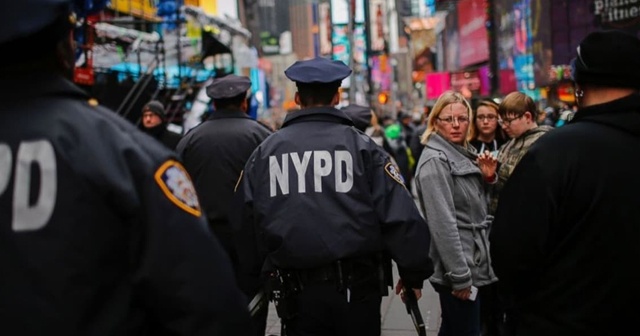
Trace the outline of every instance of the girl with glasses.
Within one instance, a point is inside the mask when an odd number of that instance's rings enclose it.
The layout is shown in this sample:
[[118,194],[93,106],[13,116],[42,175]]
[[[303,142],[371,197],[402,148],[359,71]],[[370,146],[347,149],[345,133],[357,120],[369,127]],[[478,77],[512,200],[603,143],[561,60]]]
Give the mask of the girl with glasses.
[[483,153],[488,150],[495,158],[501,145],[506,141],[506,137],[502,129],[499,125],[498,104],[497,104],[490,100],[483,100],[478,103],[473,123],[471,124],[469,140],[470,144],[474,146],[478,153]]

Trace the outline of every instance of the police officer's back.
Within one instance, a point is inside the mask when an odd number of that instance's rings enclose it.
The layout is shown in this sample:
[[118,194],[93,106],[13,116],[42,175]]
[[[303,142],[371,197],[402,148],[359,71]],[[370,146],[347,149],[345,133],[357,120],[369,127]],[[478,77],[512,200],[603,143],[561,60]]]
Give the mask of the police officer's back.
[[64,76],[74,69],[69,0],[26,0],[8,2],[0,13],[0,45],[2,49],[0,68],[0,179],[0,325],[3,335],[232,335],[249,333],[246,300],[235,285],[230,264],[223,251],[206,226],[190,179],[174,155],[160,144],[111,111],[88,103],[88,97]]
[[256,147],[272,132],[260,123],[250,118],[247,112],[248,107],[247,92],[251,85],[249,78],[232,75],[228,75],[224,77],[215,79],[207,89],[207,95],[213,99],[215,110],[205,121],[193,129],[179,142],[177,150],[184,162],[186,169],[194,179],[194,183],[210,226],[233,258],[233,252],[228,221],[229,204],[233,194],[235,185],[248,158]]
[[[255,148],[273,132],[248,116],[247,92],[251,85],[250,78],[231,75],[215,79],[207,89],[207,95],[213,99],[215,110],[208,119],[190,131],[178,144],[177,151],[183,160],[187,170],[193,178],[195,186],[211,229],[218,238],[234,263],[237,261],[228,217],[230,201],[240,174],[247,160]],[[263,336],[266,325],[267,310],[265,306],[255,317],[257,321],[257,334]],[[255,292],[247,292],[252,298]]]
[[296,102],[303,108],[287,116],[281,129],[263,142],[253,153],[247,164],[237,189],[235,201],[243,206],[242,211],[235,212],[234,222],[241,229],[238,250],[242,276],[253,278],[258,287],[260,274],[271,274],[271,289],[279,295],[278,312],[290,335],[320,334],[333,335],[380,335],[380,301],[388,282],[380,283],[381,254],[388,251],[399,266],[400,275],[408,288],[422,288],[422,282],[433,272],[428,253],[430,238],[427,226],[406,189],[397,168],[391,164],[387,154],[365,134],[354,128],[351,119],[343,112],[334,108],[339,99],[338,89],[342,80],[352,71],[341,62],[318,58],[313,60],[297,62],[284,73],[297,84]]

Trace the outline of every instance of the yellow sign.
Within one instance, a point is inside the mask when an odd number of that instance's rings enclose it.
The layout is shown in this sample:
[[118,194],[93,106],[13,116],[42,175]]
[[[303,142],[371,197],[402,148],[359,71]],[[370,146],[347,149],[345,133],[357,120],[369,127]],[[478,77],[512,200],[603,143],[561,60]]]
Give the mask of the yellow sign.
[[218,0],[199,0],[200,4],[199,7],[203,9],[206,14],[213,15],[217,15],[217,4]]
[[126,14],[151,20],[155,20],[158,19],[156,15],[157,10],[155,6],[155,2],[152,0],[111,0],[109,7],[112,9]]

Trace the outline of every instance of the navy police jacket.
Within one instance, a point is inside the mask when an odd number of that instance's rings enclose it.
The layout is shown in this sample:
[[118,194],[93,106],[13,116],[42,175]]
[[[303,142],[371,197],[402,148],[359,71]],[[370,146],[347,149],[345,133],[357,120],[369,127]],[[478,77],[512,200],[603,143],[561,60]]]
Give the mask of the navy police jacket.
[[[234,202],[240,211],[234,212],[233,223],[240,231],[238,235],[240,268],[241,277],[256,279],[264,272],[274,267],[285,269],[309,269],[325,266],[338,260],[370,255],[383,251],[388,252],[397,264],[405,285],[414,288],[422,288],[422,282],[434,272],[428,255],[430,239],[427,225],[419,212],[398,171],[382,148],[363,133],[354,128],[350,119],[344,112],[330,107],[316,107],[301,110],[288,115],[281,129],[265,140],[253,153],[249,159],[237,187]],[[245,280],[244,286],[252,284],[250,280]]]
[[247,160],[255,148],[267,137],[272,133],[267,127],[250,118],[247,113],[238,109],[222,109],[216,111],[205,121],[188,132],[178,144],[177,151],[184,163],[185,167],[193,179],[196,190],[202,203],[203,210],[213,232],[220,241],[234,263],[236,262],[233,240],[228,218],[229,207],[234,191],[234,187]]
[[109,110],[90,104],[86,96],[68,80],[55,75],[40,74],[0,80],[3,89],[0,94],[0,185],[0,324],[5,335],[142,335],[247,335],[250,324],[245,298],[236,285],[230,264],[219,244],[211,234],[203,217],[190,178],[172,152]]

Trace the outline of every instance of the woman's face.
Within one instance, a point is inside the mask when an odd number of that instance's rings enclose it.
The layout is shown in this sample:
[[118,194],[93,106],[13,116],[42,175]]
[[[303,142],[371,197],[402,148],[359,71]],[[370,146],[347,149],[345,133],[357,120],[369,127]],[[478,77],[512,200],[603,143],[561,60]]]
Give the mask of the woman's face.
[[469,114],[465,105],[457,102],[445,106],[437,118],[436,123],[436,128],[438,133],[447,140],[455,144],[462,145],[464,144],[466,138],[469,125]]
[[486,106],[480,106],[477,108],[476,125],[479,133],[485,136],[491,136],[495,134],[496,129],[498,126],[498,113],[493,108]]

